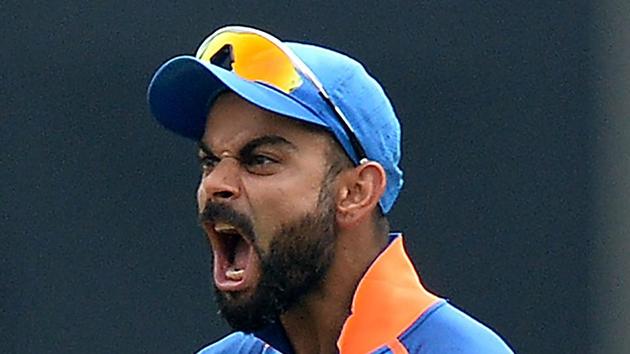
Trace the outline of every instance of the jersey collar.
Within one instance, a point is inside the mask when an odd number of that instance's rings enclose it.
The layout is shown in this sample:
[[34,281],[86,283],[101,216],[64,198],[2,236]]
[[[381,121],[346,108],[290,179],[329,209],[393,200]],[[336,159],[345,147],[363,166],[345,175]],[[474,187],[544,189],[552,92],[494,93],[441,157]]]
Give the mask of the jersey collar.
[[351,310],[351,315],[347,318],[337,343],[340,352],[346,354],[371,352],[385,345],[391,344],[429,308],[440,299],[424,288],[415,269],[404,248],[402,234],[391,234],[389,246],[377,257],[361,280],[354,295]]
[[[346,320],[337,343],[338,350],[344,354],[366,353],[371,352],[385,345],[395,345],[398,336],[414,323],[425,311],[440,299],[424,288],[415,269],[404,248],[402,234],[391,234],[389,246],[376,258],[360,281],[353,297],[350,316]],[[253,334],[276,349],[284,353],[292,353],[291,345],[281,324],[277,323]]]

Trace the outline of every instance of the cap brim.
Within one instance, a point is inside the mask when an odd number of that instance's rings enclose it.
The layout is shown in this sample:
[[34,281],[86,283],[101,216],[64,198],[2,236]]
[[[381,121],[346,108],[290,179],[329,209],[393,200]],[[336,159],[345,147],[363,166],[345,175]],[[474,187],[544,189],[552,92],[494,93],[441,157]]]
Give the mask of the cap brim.
[[217,95],[226,90],[232,91],[253,104],[264,109],[280,114],[318,125],[325,126],[327,125],[309,109],[290,96],[279,90],[263,84],[246,80],[239,77],[232,72],[211,64],[202,62],[191,56],[180,56],[170,60],[161,66],[154,75],[148,89],[148,101],[151,112],[162,125],[178,134],[198,141],[203,135],[208,112]]

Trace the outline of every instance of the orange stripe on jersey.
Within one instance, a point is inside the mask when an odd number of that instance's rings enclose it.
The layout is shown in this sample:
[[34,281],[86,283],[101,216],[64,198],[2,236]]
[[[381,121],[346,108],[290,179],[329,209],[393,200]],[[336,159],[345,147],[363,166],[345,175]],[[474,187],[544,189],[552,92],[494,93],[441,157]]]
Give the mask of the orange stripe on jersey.
[[409,354],[409,353],[402,343],[397,339],[395,339],[387,345],[392,352],[392,354]]
[[405,348],[395,339],[405,330],[425,311],[440,298],[424,289],[416,272],[404,249],[402,237],[399,236],[383,251],[368,270],[360,282],[354,296],[350,315],[344,324],[342,331],[337,343],[341,354],[361,354],[368,353],[394,341],[400,344],[397,350]]

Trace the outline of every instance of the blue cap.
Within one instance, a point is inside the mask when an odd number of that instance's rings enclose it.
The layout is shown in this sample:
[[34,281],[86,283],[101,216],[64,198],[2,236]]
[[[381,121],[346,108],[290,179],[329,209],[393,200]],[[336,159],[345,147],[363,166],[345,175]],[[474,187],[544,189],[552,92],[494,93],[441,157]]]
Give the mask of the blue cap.
[[[232,91],[258,107],[292,118],[324,127],[332,133],[354,163],[358,165],[358,158],[346,133],[334,112],[319,95],[314,85],[304,84],[290,93],[285,93],[268,85],[243,79],[232,72],[207,62],[202,62],[191,56],[178,56],[163,64],[154,75],[148,89],[148,100],[151,112],[160,123],[168,129],[180,135],[199,141],[203,136],[208,112],[217,95],[226,90]],[[388,213],[396,200],[403,183],[402,171],[399,166],[400,156],[400,125],[389,99],[377,81],[369,75],[359,62],[340,53],[314,45],[286,42],[284,43],[306,64],[322,83],[332,100],[345,115],[370,160],[379,162],[385,169],[387,177],[386,189],[380,200],[380,205],[384,213]]]

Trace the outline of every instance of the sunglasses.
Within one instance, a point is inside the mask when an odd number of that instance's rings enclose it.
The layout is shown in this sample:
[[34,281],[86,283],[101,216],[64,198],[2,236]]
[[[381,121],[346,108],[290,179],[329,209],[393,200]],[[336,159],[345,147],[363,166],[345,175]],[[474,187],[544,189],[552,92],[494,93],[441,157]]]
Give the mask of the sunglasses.
[[253,28],[238,26],[228,26],[217,30],[204,40],[197,51],[196,56],[199,60],[214,64],[232,72],[244,79],[251,81],[257,81],[274,87],[288,95],[303,84],[303,78],[307,79],[317,90],[320,96],[332,110],[349,138],[351,144],[361,164],[367,160],[367,156],[352,127],[340,108],[334,103],[320,81],[307,65],[284,44],[278,39],[269,34]]

